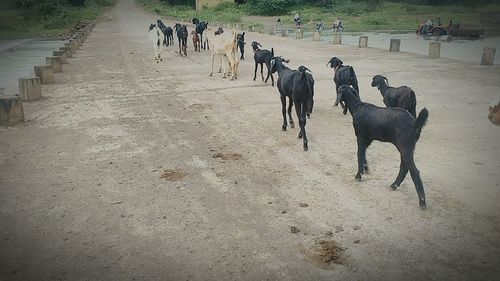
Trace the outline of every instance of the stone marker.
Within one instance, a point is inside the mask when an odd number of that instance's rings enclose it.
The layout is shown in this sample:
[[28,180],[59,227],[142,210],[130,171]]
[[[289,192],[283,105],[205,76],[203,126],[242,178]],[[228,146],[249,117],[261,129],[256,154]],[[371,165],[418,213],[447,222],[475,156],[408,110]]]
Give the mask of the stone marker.
[[481,65],[493,65],[494,63],[495,58],[496,48],[486,47],[485,48],[484,46],[480,64]]
[[393,52],[399,52],[400,50],[400,44],[401,40],[399,39],[391,39],[390,42],[390,51]]
[[24,122],[24,114],[21,100],[20,100],[19,96],[0,96],[0,125],[5,126],[12,126],[17,123]]
[[54,73],[58,72],[62,72],[62,69],[61,58],[56,56],[52,56],[50,57],[46,57],[46,63],[52,65],[52,68]]
[[20,78],[18,79],[19,89],[19,94],[20,98],[24,101],[31,101],[42,97],[41,87],[41,83],[40,78],[36,77],[30,77],[28,78]]
[[342,34],[338,32],[337,32],[333,34],[333,44],[337,45],[341,45],[342,43]]
[[439,58],[440,56],[440,48],[441,44],[437,42],[431,42],[429,46],[429,57],[434,58]]
[[288,29],[287,28],[283,28],[282,31],[281,36],[284,37],[288,37]]
[[304,35],[303,29],[297,29],[296,32],[296,39],[303,39]]
[[[64,44],[66,45],[65,46],[66,50],[69,50],[69,52],[67,52],[67,57],[72,57],[76,52],[76,49],[75,49],[73,44],[69,42]],[[69,53],[69,56],[68,55]]]
[[359,39],[359,47],[362,48],[367,48],[368,42],[368,36],[360,36]]
[[314,31],[313,34],[313,41],[321,41],[321,32],[319,31]]
[[53,69],[52,65],[42,65],[40,66],[34,66],[34,70],[35,74],[39,79],[40,77],[41,84],[47,84],[52,83],[54,82],[54,78]]
[[66,64],[68,63],[67,60],[65,51],[57,50],[55,51],[53,51],[53,56],[56,56],[61,58],[61,62],[62,64]]

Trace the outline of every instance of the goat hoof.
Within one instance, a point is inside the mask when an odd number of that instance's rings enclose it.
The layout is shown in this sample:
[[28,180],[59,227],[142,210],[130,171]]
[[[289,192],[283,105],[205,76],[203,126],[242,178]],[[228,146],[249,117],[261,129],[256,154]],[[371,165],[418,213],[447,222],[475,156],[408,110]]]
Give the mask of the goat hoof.
[[427,208],[426,203],[426,201],[425,200],[421,200],[419,201],[420,209],[425,210]]
[[302,138],[302,135],[299,131],[298,138]]
[[283,125],[282,127],[282,131],[286,131],[287,130],[286,125]]
[[290,122],[290,128],[293,129],[294,127],[294,123],[292,122]]
[[391,188],[394,190],[398,190],[396,189],[400,186],[395,183],[393,183],[392,185],[391,183]]
[[361,180],[361,174],[356,174],[355,179],[356,181],[360,182]]
[[304,143],[303,146],[304,151],[308,151],[308,144],[306,143]]

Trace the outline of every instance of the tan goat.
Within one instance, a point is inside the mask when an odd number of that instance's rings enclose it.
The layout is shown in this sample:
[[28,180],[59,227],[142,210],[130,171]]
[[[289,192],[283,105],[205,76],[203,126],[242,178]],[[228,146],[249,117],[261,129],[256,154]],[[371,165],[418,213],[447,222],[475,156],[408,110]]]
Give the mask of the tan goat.
[[[210,31],[206,34],[209,43],[211,55],[211,59],[212,65],[210,76],[214,75],[213,74],[213,68],[215,59],[219,58],[221,62],[221,67],[219,73],[222,68],[223,72],[223,79],[226,75],[230,75],[232,80],[236,79],[238,70],[239,62],[239,58],[237,54],[237,34],[233,29],[233,33],[226,32],[222,34],[218,35],[213,35]],[[229,68],[227,71],[224,69],[226,60],[228,63]]]

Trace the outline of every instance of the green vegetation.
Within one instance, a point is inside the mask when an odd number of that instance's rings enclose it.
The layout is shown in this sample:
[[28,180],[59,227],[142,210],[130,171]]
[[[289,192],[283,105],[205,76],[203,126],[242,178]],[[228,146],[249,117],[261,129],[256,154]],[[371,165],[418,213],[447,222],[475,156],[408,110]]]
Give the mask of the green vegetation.
[[[191,0],[186,1],[184,5],[170,5],[171,0],[136,0],[149,10],[159,15],[169,17],[181,19],[189,19],[195,17],[212,22],[245,22],[254,25],[244,16],[251,15],[270,15],[274,17],[262,22],[273,24],[279,16],[284,24],[293,25],[293,16],[298,10],[301,14],[301,18],[304,25],[311,28],[317,21],[323,20],[326,27],[331,26],[332,22],[339,17],[343,20],[346,31],[392,30],[397,31],[414,31],[419,24],[427,19],[440,17],[444,26],[451,20],[464,26],[479,26],[479,13],[489,11],[500,11],[500,4],[493,4],[486,0],[477,0],[475,6],[470,5],[471,0],[462,0],[463,5],[448,4],[461,1],[434,0],[414,0],[394,2],[378,0],[279,0],[272,1],[266,0],[247,0],[245,4],[237,5],[232,1],[224,2],[214,7],[206,8],[201,11],[195,11]],[[411,4],[412,3],[429,3],[442,5],[433,5]],[[176,0],[175,3],[183,3],[183,0]]]
[[18,0],[2,0],[0,4],[0,38],[19,38],[37,36],[53,36],[65,33],[76,23],[82,20],[94,20],[108,7],[115,4],[116,0]]

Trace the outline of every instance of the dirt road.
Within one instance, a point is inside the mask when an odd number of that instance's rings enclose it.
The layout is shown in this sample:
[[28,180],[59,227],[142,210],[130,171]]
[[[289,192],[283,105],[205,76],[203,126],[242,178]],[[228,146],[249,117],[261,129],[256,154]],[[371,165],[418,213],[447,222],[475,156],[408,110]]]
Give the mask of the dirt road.
[[[82,48],[50,86],[44,86],[44,100],[24,104],[27,123],[0,131],[0,280],[492,280],[500,276],[500,206],[500,128],[491,125],[486,118],[488,103],[500,90],[500,66],[486,67],[454,61],[374,49],[363,49],[247,33],[246,42],[258,41],[266,48],[274,47],[276,53],[291,59],[290,66],[307,65],[316,79],[315,111],[308,122],[309,152],[304,152],[295,128],[283,133],[279,98],[276,87],[252,80],[253,64],[251,51],[240,65],[240,78],[235,81],[209,76],[209,56],[207,52],[194,53],[190,43],[187,58],[174,53],[178,45],[168,48],[162,63],[154,64],[152,47],[147,38],[147,27],[156,17],[137,8],[131,0],[122,0],[109,13],[108,20],[99,23]],[[391,144],[373,143],[366,154],[372,171],[360,183],[353,181],[356,170],[356,144],[350,115],[345,116],[334,106],[332,71],[324,65],[334,55],[355,66],[363,100],[382,105],[381,95],[370,84],[372,75],[385,74],[393,85],[407,84],[415,90],[418,100],[417,111],[427,106],[431,115],[414,152],[427,194],[428,210],[420,211],[414,185],[408,176],[398,191],[389,189],[399,169],[399,154]]]

